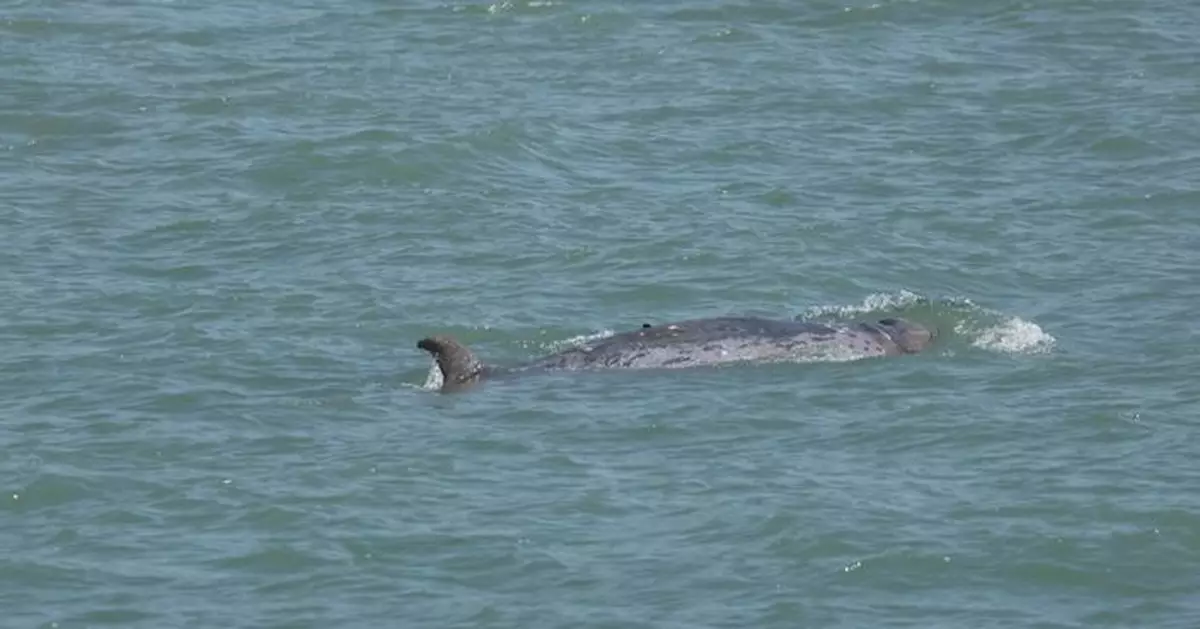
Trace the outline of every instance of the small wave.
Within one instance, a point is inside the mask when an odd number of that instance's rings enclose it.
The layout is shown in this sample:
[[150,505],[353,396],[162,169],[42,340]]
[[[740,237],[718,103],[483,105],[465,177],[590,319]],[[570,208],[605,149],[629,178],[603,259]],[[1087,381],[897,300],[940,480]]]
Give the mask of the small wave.
[[908,308],[928,302],[927,299],[916,293],[906,290],[902,290],[894,294],[878,293],[867,296],[860,304],[848,305],[818,306],[810,308],[799,318],[845,317],[851,317],[868,313]]
[[[599,331],[582,334],[563,339],[553,340],[549,339],[527,340],[518,341],[514,344],[528,352],[553,353],[568,349],[613,336],[616,332],[611,329],[604,329]],[[543,337],[547,335],[548,331],[544,329],[539,333]]]
[[562,3],[556,0],[529,0],[525,2],[515,2],[511,0],[502,0],[485,5],[481,4],[454,7],[455,12],[464,11],[478,11],[493,15],[531,9],[535,10],[549,8],[557,6]]
[[585,344],[589,342],[606,338],[613,336],[616,333],[610,329],[606,329],[599,332],[579,335],[548,344],[549,351],[556,352],[569,347]]
[[844,13],[870,11],[874,11],[891,7],[891,6],[903,4],[916,4],[920,0],[895,0],[887,2],[875,2],[868,5],[860,6],[846,6],[842,9]]

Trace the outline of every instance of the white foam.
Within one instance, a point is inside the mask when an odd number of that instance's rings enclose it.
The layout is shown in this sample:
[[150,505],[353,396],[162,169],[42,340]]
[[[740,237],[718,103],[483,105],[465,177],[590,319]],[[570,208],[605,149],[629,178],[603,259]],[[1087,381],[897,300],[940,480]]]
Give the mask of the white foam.
[[[493,14],[510,11],[517,8],[516,4],[511,0],[504,0],[499,2],[495,2],[489,5],[487,9],[488,13]],[[524,7],[533,9],[552,7],[561,4],[555,0],[531,0],[523,4]]]
[[1011,318],[972,334],[970,330],[961,329],[965,326],[961,323],[955,331],[966,336],[974,336],[973,346],[987,350],[1013,354],[1031,354],[1046,353],[1052,350],[1057,340],[1035,323],[1016,317]]
[[808,309],[805,313],[806,317],[834,316],[847,317],[872,312],[887,310],[902,309],[919,303],[925,299],[919,294],[906,290],[902,290],[897,293],[877,293],[869,295],[859,304],[855,305],[833,306],[818,306]]
[[436,360],[431,361],[430,369],[425,382],[421,388],[428,390],[440,390],[444,383],[444,379],[441,371],[437,364]]
[[551,351],[558,351],[564,348],[581,345],[585,344],[589,342],[606,338],[613,336],[615,332],[609,328],[595,333],[580,335],[550,344]]
[[890,2],[878,2],[865,6],[860,7],[846,6],[843,7],[843,12],[864,11],[872,11],[881,9],[902,2],[913,4],[917,3],[920,0],[894,0]]

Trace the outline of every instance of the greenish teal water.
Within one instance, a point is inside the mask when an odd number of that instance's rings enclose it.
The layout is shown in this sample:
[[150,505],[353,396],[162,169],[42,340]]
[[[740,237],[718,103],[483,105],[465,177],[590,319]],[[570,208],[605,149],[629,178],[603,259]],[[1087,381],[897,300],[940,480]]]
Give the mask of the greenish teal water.
[[[1200,466],[1197,462],[1200,276],[1200,7],[1163,0],[1053,3],[924,1],[692,2],[203,2],[48,3],[18,0],[0,8],[0,627],[223,627],[789,628],[794,627],[1200,627]],[[494,363],[514,362],[640,323],[735,313],[845,320],[901,313],[944,330],[935,352],[899,359],[682,371],[531,376],[448,397],[421,389],[430,363],[414,343],[433,331],[457,335]]]

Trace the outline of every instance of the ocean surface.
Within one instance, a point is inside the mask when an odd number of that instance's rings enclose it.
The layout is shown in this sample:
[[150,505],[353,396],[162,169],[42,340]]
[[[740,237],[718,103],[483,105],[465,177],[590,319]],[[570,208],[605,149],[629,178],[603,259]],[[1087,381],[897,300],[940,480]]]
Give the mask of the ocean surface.
[[[0,11],[0,628],[468,628],[535,629],[1200,627],[1200,3],[1166,1],[764,0],[627,1],[129,0],[93,3],[8,0]],[[633,327],[730,313],[841,322],[903,315],[942,331],[932,351],[909,357],[683,370],[532,375],[446,396],[425,387],[431,359],[414,345],[424,335],[454,334],[492,364],[511,364]]]

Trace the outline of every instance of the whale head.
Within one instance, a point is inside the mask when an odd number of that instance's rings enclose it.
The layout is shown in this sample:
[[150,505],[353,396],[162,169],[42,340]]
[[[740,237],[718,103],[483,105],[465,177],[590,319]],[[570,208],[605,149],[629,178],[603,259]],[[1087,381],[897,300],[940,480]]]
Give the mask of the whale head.
[[918,353],[929,347],[933,342],[937,335],[936,329],[902,319],[894,318],[888,318],[878,321],[878,325],[883,329],[897,346],[906,353]]

